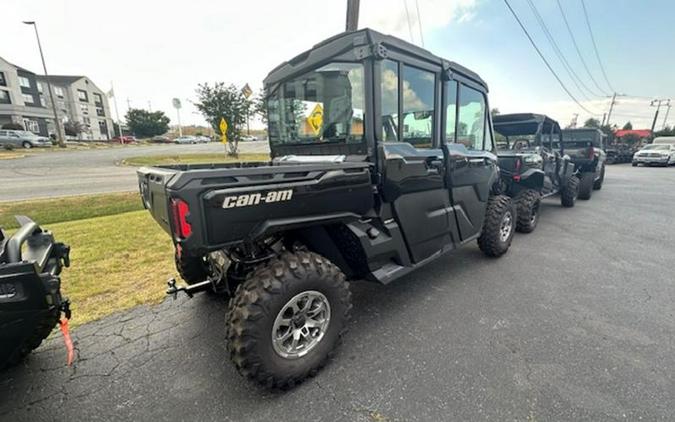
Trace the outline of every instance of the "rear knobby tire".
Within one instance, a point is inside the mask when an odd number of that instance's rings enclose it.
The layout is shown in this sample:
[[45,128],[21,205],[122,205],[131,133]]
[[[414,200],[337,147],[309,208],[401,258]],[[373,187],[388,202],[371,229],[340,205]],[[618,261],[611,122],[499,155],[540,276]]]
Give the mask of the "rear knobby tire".
[[60,311],[58,307],[53,307],[49,309],[35,327],[29,337],[28,337],[13,350],[6,362],[0,362],[0,369],[7,367],[13,366],[19,363],[32,351],[39,347],[42,341],[46,339],[58,323],[60,316]]
[[523,190],[515,199],[515,201],[517,212],[517,223],[516,230],[523,233],[531,233],[535,229],[539,219],[539,212],[541,200],[541,194],[535,190],[531,189]]
[[178,273],[185,282],[190,285],[204,281],[208,278],[208,266],[205,260],[201,257],[183,256],[179,257],[178,254],[175,254],[175,263]]
[[593,188],[594,179],[595,173],[588,172],[580,173],[579,180],[579,189],[578,198],[583,200],[587,200],[591,199]]
[[514,204],[508,196],[502,195],[496,195],[490,197],[488,201],[484,224],[478,243],[480,250],[486,255],[492,257],[498,257],[506,253],[511,244],[517,222],[517,212]]
[[[231,359],[239,373],[243,376],[269,388],[283,389],[292,388],[308,377],[313,376],[325,365],[345,331],[351,307],[351,295],[344,275],[339,268],[320,255],[310,252],[299,251],[294,253],[286,252],[255,269],[237,289],[231,300],[227,320],[227,347]],[[285,357],[276,350],[273,340],[275,322],[284,308],[302,293],[321,293],[328,302],[330,317],[320,340],[302,356]]]
[[561,191],[561,205],[564,207],[574,207],[579,191],[579,179],[575,176],[570,176],[567,180]]
[[596,180],[594,181],[593,185],[593,189],[596,190],[600,190],[602,187],[604,181],[605,175],[605,165],[603,162],[600,173],[600,177]]

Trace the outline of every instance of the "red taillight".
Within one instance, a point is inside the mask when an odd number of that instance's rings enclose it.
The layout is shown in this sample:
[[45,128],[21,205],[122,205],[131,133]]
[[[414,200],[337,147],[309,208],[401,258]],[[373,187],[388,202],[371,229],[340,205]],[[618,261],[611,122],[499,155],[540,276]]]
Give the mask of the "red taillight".
[[177,237],[185,239],[191,235],[192,231],[191,225],[188,223],[186,218],[189,213],[189,208],[188,204],[184,201],[180,199],[171,199],[171,206],[173,221],[173,229],[174,233]]

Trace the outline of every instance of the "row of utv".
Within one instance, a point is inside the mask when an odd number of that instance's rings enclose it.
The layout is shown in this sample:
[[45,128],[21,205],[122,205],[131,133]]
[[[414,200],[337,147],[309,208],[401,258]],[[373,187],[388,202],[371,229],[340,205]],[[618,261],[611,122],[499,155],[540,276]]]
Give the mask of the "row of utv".
[[[144,206],[174,242],[176,267],[186,285],[169,280],[168,294],[205,292],[225,298],[226,347],[237,372],[267,387],[288,388],[315,374],[326,363],[346,329],[352,305],[349,282],[362,280],[387,284],[463,245],[476,244],[489,258],[506,254],[516,231],[532,232],[538,223],[541,200],[558,194],[563,207],[570,207],[602,187],[606,167],[599,132],[577,131],[564,136],[557,122],[540,114],[489,115],[488,85],[473,71],[399,39],[366,29],[337,35],[273,69],[265,80],[271,162],[158,166],[138,169],[139,186]],[[59,295],[48,294],[58,288],[58,275],[68,251],[35,225],[26,221],[18,233],[1,241],[5,250],[0,256],[0,311],[4,356],[14,362],[38,344],[65,308]],[[34,245],[45,243],[39,254],[35,245],[23,257],[18,251],[23,243]]]

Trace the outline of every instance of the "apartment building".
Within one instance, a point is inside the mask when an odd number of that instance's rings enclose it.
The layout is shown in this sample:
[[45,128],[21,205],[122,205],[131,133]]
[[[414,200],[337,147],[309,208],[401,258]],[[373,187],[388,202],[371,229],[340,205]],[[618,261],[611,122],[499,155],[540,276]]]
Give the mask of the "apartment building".
[[[46,76],[36,74],[18,66],[14,65],[0,57],[0,125],[7,123],[16,123],[22,125],[25,129],[45,136],[56,133]],[[49,78],[54,94],[58,117],[63,122],[80,122],[86,130],[76,137],[80,139],[110,139],[113,135],[113,124],[107,98],[104,92],[85,76],[70,76],[50,75]]]

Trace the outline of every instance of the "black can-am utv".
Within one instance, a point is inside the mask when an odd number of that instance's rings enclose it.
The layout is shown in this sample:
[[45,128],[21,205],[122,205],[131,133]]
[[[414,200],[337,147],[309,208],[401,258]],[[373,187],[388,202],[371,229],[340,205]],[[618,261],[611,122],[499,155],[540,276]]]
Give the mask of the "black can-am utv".
[[70,312],[67,300],[62,297],[60,291],[60,274],[63,266],[69,266],[69,247],[55,241],[51,233],[40,228],[36,223],[25,217],[16,217],[21,226],[12,236],[8,236],[0,228],[0,369],[17,363],[40,345],[58,323],[63,312],[66,318],[70,318]]
[[563,207],[573,207],[579,191],[579,180],[575,175],[575,165],[565,153],[559,124],[554,120],[544,115],[528,113],[495,115],[493,121],[504,192],[514,199],[518,211],[517,230],[526,233],[532,232],[537,225],[541,199],[559,193]]
[[509,197],[498,194],[499,176],[485,82],[475,73],[406,42],[366,29],[333,37],[274,69],[266,78],[269,135],[272,163],[161,166],[138,170],[142,200],[158,223],[172,236],[176,247],[176,265],[188,287],[177,287],[172,281],[168,292],[210,290],[231,294],[227,323],[228,351],[239,372],[264,384],[279,387],[293,386],[321,368],[345,329],[351,304],[347,280],[366,279],[386,284],[464,244],[477,240],[481,251],[490,256],[501,256],[510,247],[517,215]]
[[601,130],[593,128],[575,128],[562,130],[562,138],[565,152],[571,159],[575,166],[580,183],[579,190],[579,199],[589,200],[593,190],[600,190],[604,181],[606,171],[605,166],[607,155],[604,149],[604,140],[606,136]]

